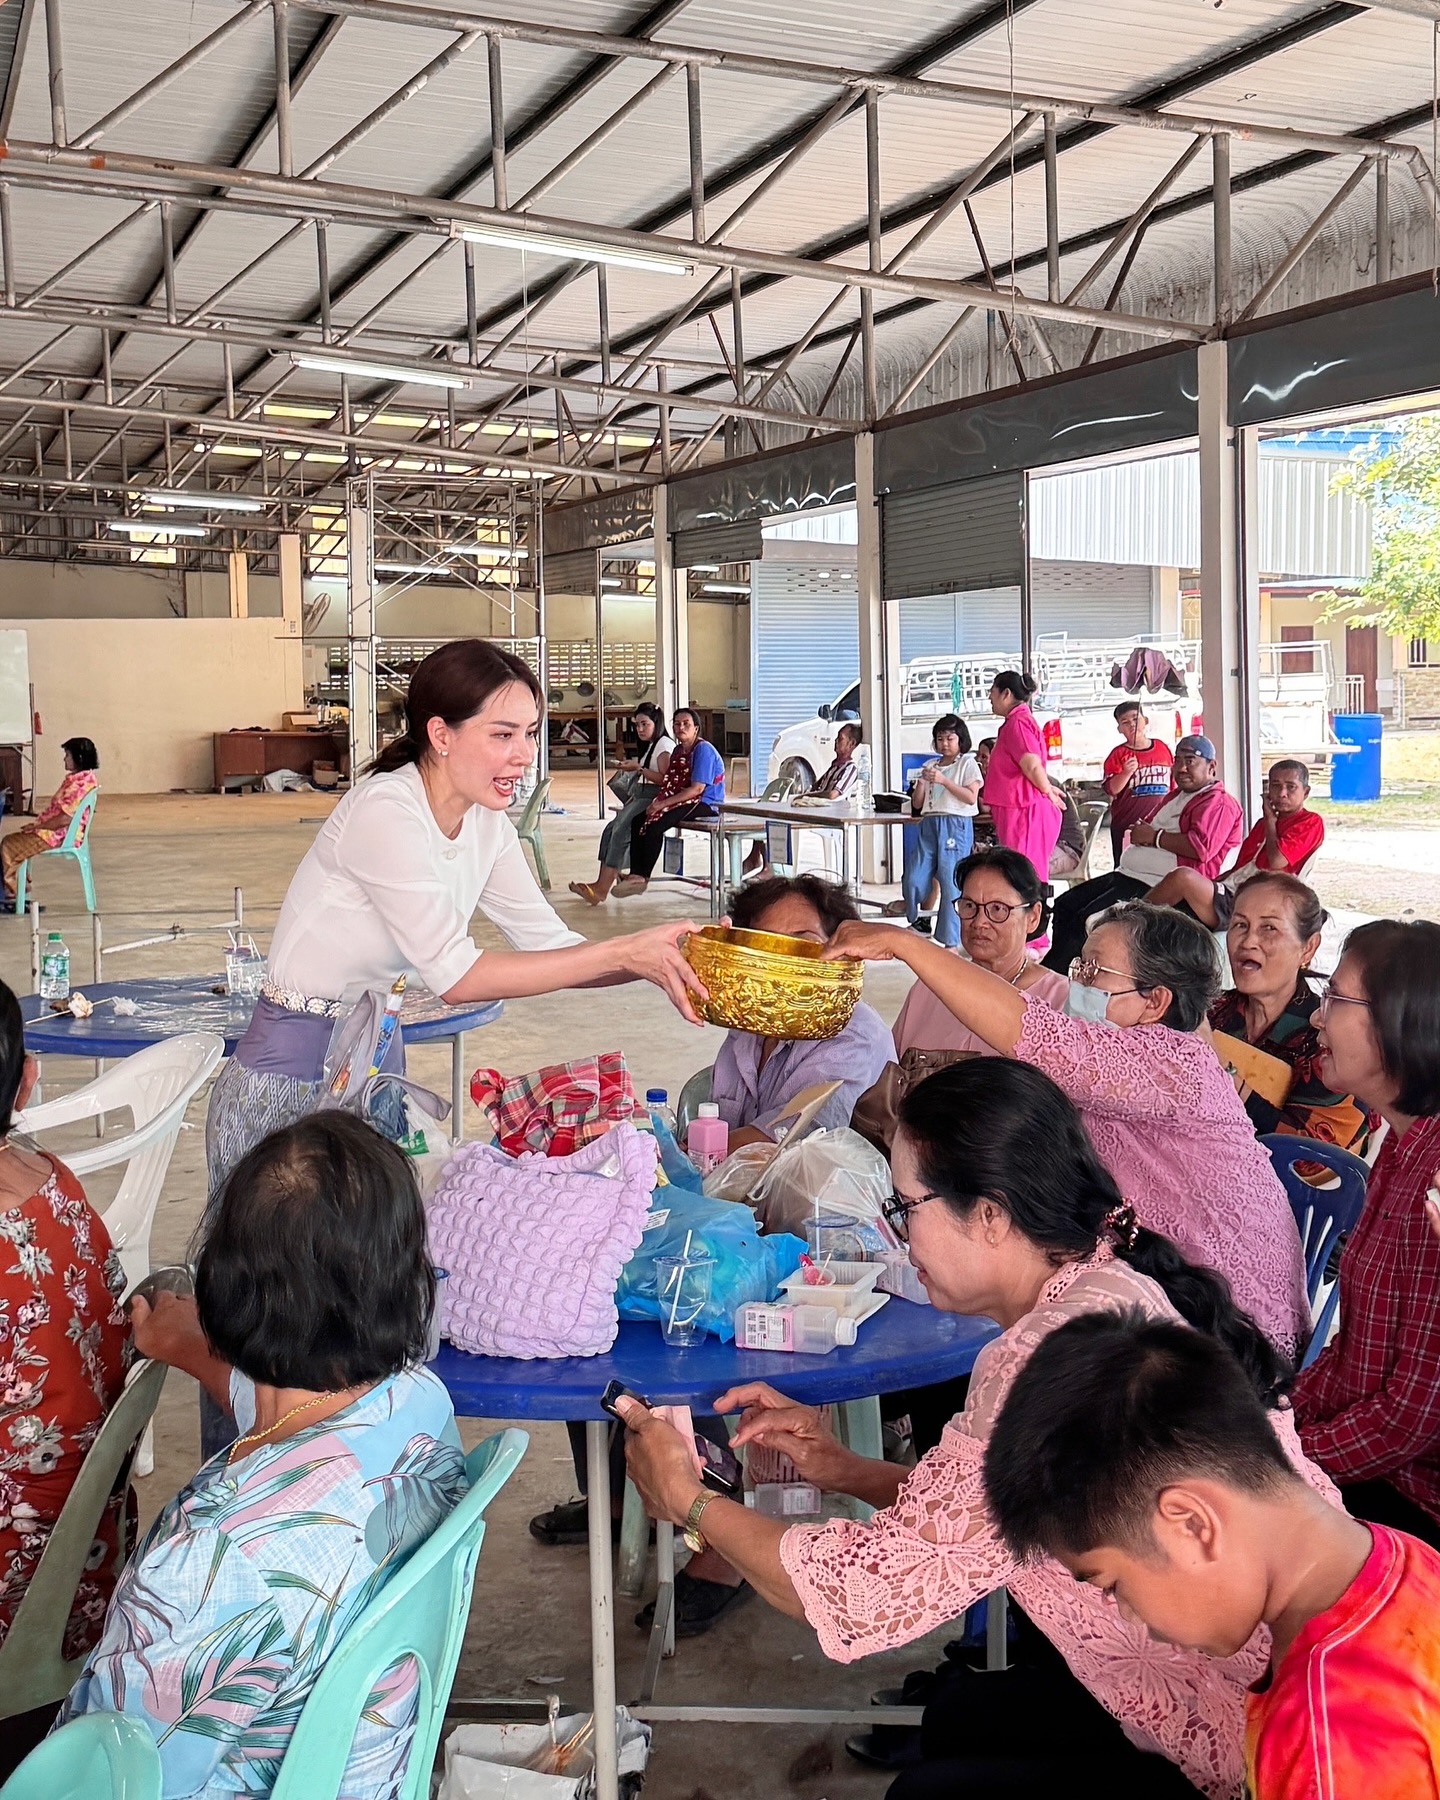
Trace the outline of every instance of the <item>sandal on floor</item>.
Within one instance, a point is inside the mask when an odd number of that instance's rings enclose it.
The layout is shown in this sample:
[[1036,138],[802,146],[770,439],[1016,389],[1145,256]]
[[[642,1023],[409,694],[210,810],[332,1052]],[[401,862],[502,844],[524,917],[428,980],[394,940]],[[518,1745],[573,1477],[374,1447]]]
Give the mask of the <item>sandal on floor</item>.
[[598,892],[596,884],[584,882],[570,882],[569,891],[581,898],[589,905],[598,906],[602,901],[603,897]]
[[631,876],[627,876],[620,879],[611,890],[613,896],[619,898],[630,897],[645,892],[649,884],[647,879]]
[[[754,1589],[744,1581],[733,1587],[691,1576],[683,1570],[674,1578],[675,1638],[690,1638],[705,1634],[727,1612],[752,1597]],[[635,1617],[635,1625],[643,1631],[651,1631],[656,1603],[651,1600]]]

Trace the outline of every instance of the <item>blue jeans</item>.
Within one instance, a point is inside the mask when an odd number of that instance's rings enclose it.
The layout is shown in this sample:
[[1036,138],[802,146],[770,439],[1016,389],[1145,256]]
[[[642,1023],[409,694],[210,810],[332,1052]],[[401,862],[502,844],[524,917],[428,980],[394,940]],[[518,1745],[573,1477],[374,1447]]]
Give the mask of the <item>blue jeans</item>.
[[933,881],[938,877],[942,894],[934,930],[935,941],[950,948],[959,943],[959,924],[956,905],[959,896],[955,876],[958,863],[970,854],[973,842],[973,820],[969,817],[936,813],[924,816],[913,829],[913,847],[907,855],[903,883],[907,920],[913,923],[921,911]]

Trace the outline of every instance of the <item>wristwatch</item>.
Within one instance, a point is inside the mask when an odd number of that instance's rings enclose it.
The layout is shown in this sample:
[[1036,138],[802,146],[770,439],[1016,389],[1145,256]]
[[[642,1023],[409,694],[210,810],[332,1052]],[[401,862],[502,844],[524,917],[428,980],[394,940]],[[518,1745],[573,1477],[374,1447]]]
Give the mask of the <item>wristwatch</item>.
[[682,1528],[683,1540],[692,1553],[699,1554],[708,1547],[707,1542],[700,1529],[700,1523],[703,1513],[710,1503],[718,1497],[715,1493],[706,1492],[698,1496],[689,1509]]

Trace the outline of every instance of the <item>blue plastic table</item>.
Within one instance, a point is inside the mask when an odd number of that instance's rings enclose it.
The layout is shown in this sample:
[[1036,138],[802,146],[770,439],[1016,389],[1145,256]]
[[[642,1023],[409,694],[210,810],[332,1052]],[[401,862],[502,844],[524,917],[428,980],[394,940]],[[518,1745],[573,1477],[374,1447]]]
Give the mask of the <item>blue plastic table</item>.
[[[215,975],[148,978],[117,982],[76,985],[97,1009],[87,1020],[51,1011],[49,1002],[33,994],[20,999],[27,1049],[36,1054],[68,1055],[97,1060],[124,1058],[165,1039],[187,1032],[211,1032],[224,1038],[226,1055],[231,1054],[250,1021],[254,1000],[215,993],[224,978]],[[458,1133],[465,1095],[463,1034],[493,1022],[503,1011],[502,1001],[446,1008],[440,1016],[408,1021],[401,1013],[406,1045],[450,1040],[452,1047],[452,1130]],[[119,998],[134,1001],[136,1013],[121,1017],[108,1002]],[[426,997],[421,1010],[432,1010],[434,1004]]]
[[[616,1685],[608,1423],[597,1398],[612,1378],[657,1404],[686,1404],[706,1414],[723,1391],[743,1382],[765,1380],[790,1397],[809,1404],[844,1403],[968,1374],[979,1351],[998,1331],[989,1321],[961,1318],[894,1298],[860,1330],[858,1344],[813,1357],[739,1350],[710,1336],[689,1350],[668,1349],[655,1322],[622,1322],[614,1348],[603,1357],[526,1360],[469,1355],[444,1344],[432,1367],[444,1383],[460,1416],[493,1419],[584,1420],[586,1433],[592,1669],[597,1800],[617,1800]],[[669,1618],[673,1593],[673,1528],[661,1523],[656,1532],[659,1590],[640,1704],[630,1710],[647,1719],[825,1723],[854,1720],[854,1713],[801,1711],[694,1706],[657,1708],[649,1703],[661,1654],[673,1641]],[[869,1710],[862,1723],[886,1722],[892,1715]]]

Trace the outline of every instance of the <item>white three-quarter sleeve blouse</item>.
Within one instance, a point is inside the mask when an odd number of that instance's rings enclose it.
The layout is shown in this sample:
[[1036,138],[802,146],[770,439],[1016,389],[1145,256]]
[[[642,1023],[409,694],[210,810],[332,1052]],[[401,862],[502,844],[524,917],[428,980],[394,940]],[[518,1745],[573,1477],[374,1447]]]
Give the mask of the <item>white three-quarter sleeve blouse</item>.
[[445,837],[435,820],[416,767],[366,777],[341,801],[317,836],[291,881],[272,941],[267,974],[276,986],[315,998],[340,999],[391,985],[400,973],[417,975],[431,992],[442,996],[465,975],[481,952],[469,934],[477,906],[519,951],[564,948],[586,941],[562,923],[533,878],[513,825],[506,815],[476,805],[468,811],[454,840]]

